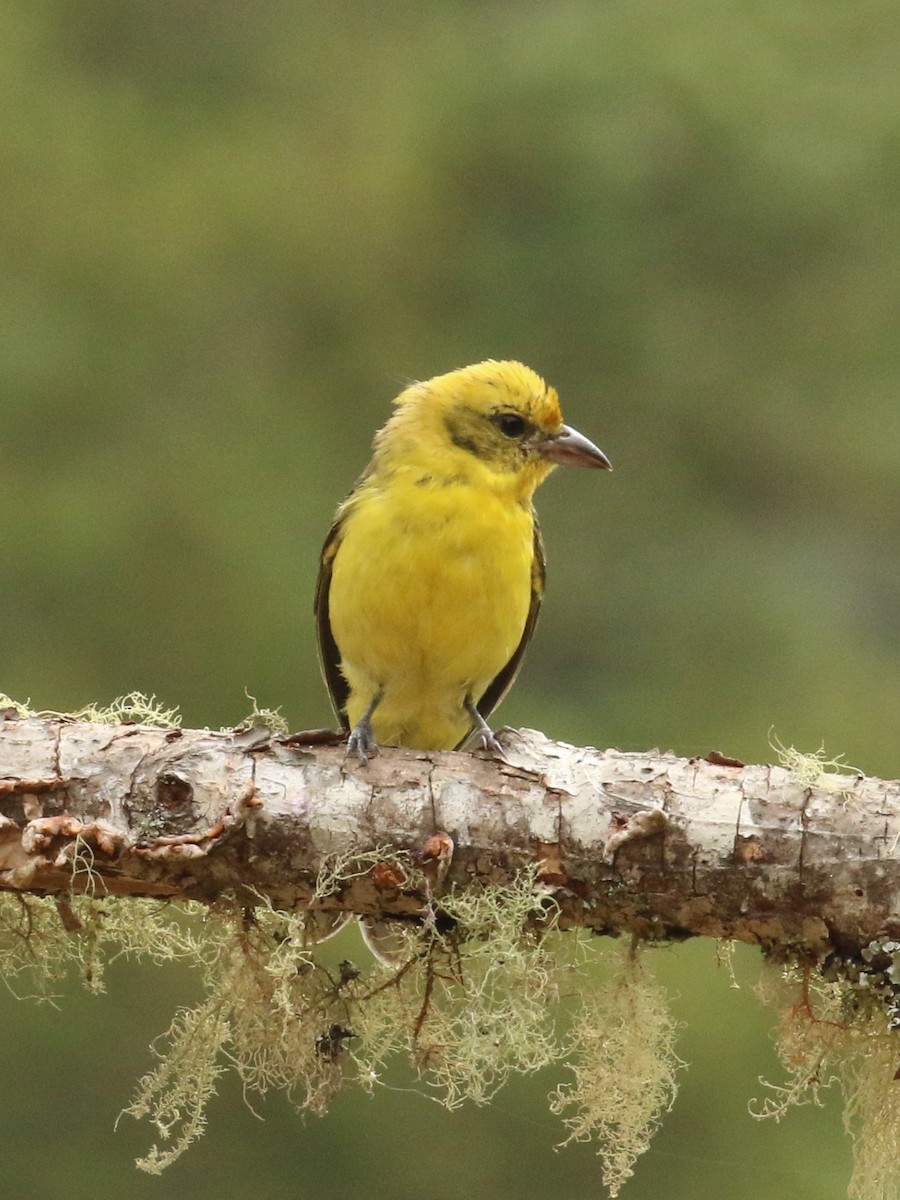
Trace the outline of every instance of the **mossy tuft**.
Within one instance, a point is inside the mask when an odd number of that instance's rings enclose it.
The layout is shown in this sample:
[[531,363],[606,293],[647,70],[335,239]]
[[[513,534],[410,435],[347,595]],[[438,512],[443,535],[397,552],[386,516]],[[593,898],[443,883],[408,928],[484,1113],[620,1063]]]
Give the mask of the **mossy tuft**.
[[604,1183],[611,1197],[617,1196],[623,1184],[633,1173],[636,1159],[647,1150],[664,1112],[671,1108],[677,1091],[677,1070],[685,1065],[674,1052],[677,1024],[670,1013],[664,989],[646,970],[635,947],[625,947],[616,974],[586,997],[572,1024],[571,1040],[573,1083],[559,1087],[551,1099],[551,1110],[561,1115],[574,1107],[575,1111],[563,1119],[570,1132],[564,1142],[596,1140]]

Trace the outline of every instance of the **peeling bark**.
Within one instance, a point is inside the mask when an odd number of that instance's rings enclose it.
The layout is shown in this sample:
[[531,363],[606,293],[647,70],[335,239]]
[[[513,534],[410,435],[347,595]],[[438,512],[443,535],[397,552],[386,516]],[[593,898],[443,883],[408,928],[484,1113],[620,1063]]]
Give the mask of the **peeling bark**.
[[784,956],[820,959],[831,951],[852,955],[879,933],[900,938],[900,784],[857,775],[821,775],[812,787],[781,766],[748,766],[715,754],[704,760],[570,747],[531,731],[500,731],[507,762],[468,754],[385,750],[363,769],[340,746],[273,740],[255,744],[239,732],[208,732],[19,717],[0,714],[0,889],[46,895],[90,886],[96,895],[172,897],[212,902],[226,894],[250,905],[264,897],[280,908],[310,901],[321,865],[331,856],[368,856],[373,865],[321,902],[324,910],[384,916],[421,916],[424,900],[389,860],[396,851],[409,851],[429,868],[434,888],[505,881],[526,864],[540,863],[539,883],[560,907],[560,925],[658,939],[710,936],[754,942]]

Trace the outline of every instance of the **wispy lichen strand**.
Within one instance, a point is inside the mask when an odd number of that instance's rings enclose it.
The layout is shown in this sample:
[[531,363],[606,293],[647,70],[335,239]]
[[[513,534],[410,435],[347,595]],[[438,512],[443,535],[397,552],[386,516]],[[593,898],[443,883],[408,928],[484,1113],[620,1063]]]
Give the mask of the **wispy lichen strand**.
[[677,1025],[670,1013],[663,988],[644,967],[638,954],[626,947],[617,974],[590,992],[572,1023],[571,1046],[574,1082],[560,1087],[551,1098],[551,1109],[563,1116],[570,1133],[563,1144],[575,1141],[596,1141],[601,1162],[603,1180],[611,1196],[616,1197],[625,1181],[633,1174],[636,1159],[647,1150],[664,1112],[671,1108],[677,1091],[677,1070],[684,1065],[674,1052]]

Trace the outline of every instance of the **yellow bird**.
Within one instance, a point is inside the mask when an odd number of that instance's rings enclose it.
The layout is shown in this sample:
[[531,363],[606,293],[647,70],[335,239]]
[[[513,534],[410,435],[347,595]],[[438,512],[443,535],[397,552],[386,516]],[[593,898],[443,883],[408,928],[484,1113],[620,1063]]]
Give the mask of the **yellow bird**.
[[537,487],[558,463],[611,469],[607,456],[583,435],[563,424],[557,393],[520,362],[491,360],[410,385],[395,399],[393,415],[375,437],[372,461],[337,513],[322,552],[315,602],[322,669],[338,718],[350,733],[348,749],[364,764],[380,744],[422,749],[457,749],[477,730],[485,748],[500,749],[486,720],[511,686],[536,623],[544,589],[545,559],[532,498]]

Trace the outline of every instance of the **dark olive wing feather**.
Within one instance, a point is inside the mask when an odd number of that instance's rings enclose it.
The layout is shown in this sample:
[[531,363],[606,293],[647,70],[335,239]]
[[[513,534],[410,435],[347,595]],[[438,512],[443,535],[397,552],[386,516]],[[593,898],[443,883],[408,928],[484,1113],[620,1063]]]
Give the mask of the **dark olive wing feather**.
[[538,618],[543,597],[545,580],[545,554],[537,516],[534,513],[534,550],[532,562],[530,605],[522,635],[516,649],[507,663],[490,684],[478,702],[477,707],[482,716],[487,719],[491,712],[497,707],[512,685],[521,665],[525,650],[533,634]]
[[314,607],[316,619],[320,666],[337,717],[345,730],[350,729],[345,710],[350,690],[340,670],[340,654],[331,629],[329,610],[329,596],[334,558],[340,543],[342,532],[342,521],[340,515],[330,529],[322,550],[315,594]]

